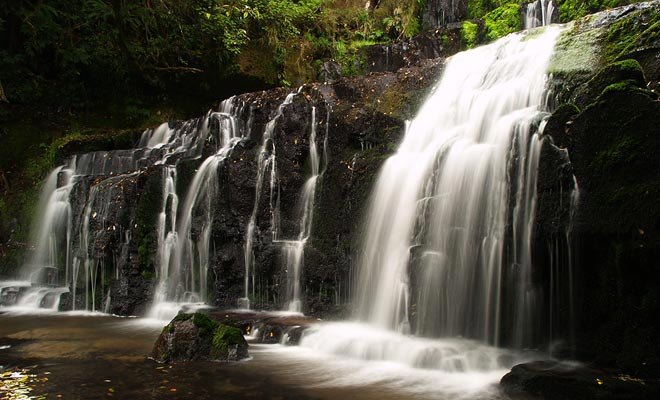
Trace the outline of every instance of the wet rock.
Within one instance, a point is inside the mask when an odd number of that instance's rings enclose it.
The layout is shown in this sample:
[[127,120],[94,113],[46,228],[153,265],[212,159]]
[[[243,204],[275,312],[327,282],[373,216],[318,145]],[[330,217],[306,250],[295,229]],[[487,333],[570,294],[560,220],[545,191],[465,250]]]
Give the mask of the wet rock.
[[[656,157],[660,150],[660,138],[652,128],[660,125],[660,104],[655,93],[643,88],[640,70],[635,64],[629,73],[608,76],[607,85],[591,81],[592,86],[602,88],[600,93],[591,95],[590,103],[581,111],[573,106],[560,107],[548,122],[545,133],[551,136],[556,144],[567,150],[579,188],[579,205],[571,233],[576,246],[573,255],[575,293],[575,341],[573,350],[580,358],[604,365],[613,365],[629,373],[644,377],[658,376],[660,372],[660,354],[653,338],[660,334],[660,323],[652,316],[660,313],[660,276],[655,261],[660,253],[660,210],[660,169]],[[544,200],[558,195],[562,188],[544,172],[539,173],[539,240],[547,239],[557,223],[557,209]],[[547,154],[543,165],[558,167]],[[621,79],[612,83],[612,76]]]
[[465,20],[467,16],[468,6],[467,0],[429,0],[424,3],[422,14],[422,22],[426,28],[436,28],[444,26],[449,23],[457,22]]
[[157,339],[152,352],[152,357],[158,362],[172,362],[202,360],[231,361],[237,361],[248,357],[248,345],[239,329],[222,324],[201,313],[193,314],[179,314],[165,327]]
[[208,312],[210,318],[223,324],[235,327],[241,329],[244,334],[248,335],[254,340],[258,342],[271,344],[278,343],[289,345],[295,345],[299,344],[303,333],[308,327],[317,322],[315,319],[294,313],[239,311],[226,311],[218,310]]
[[322,82],[331,82],[341,77],[341,65],[334,60],[324,61],[319,70],[317,76],[317,81]]
[[603,370],[582,366],[549,361],[538,361],[530,363],[517,365],[501,379],[500,387],[505,394],[515,399],[582,400],[587,399],[618,400],[628,399],[632,400],[657,399],[660,393],[657,380],[650,381],[609,370]]

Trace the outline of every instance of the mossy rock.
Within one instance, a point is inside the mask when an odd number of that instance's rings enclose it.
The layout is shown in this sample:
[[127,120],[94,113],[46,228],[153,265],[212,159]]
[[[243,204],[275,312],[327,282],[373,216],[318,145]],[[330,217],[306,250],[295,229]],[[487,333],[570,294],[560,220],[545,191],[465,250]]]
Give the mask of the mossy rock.
[[646,79],[641,65],[635,59],[626,59],[609,64],[599,70],[589,81],[576,91],[575,98],[575,102],[579,105],[584,106],[591,103],[607,89],[612,90],[626,86],[626,88],[631,87],[642,88],[646,88]]
[[152,352],[152,357],[159,362],[174,362],[200,360],[229,361],[237,361],[248,357],[247,344],[240,329],[224,325],[200,312],[192,314],[179,314],[165,327],[157,339]]
[[140,138],[142,131],[135,129],[131,129],[115,132],[103,132],[91,130],[68,135],[53,142],[54,158],[55,162],[59,164],[72,155],[96,151],[106,151],[128,149],[133,148]]
[[[214,359],[219,359],[223,360],[228,359],[243,358],[247,357],[247,344],[241,330],[237,328],[221,324],[218,324],[214,331],[213,336],[210,356]],[[244,357],[242,356],[244,351]]]
[[643,229],[648,231],[647,224],[660,219],[660,205],[657,200],[660,196],[660,169],[657,162],[657,155],[660,150],[660,138],[652,128],[660,125],[660,104],[655,93],[638,87],[629,79],[605,87],[601,95],[580,114],[575,119],[568,132],[571,137],[569,152],[576,168],[576,175],[586,198],[580,212],[584,224],[593,229],[601,229],[607,232],[623,232],[627,230]]
[[656,4],[630,13],[620,20],[612,24],[608,29],[608,44],[606,50],[606,55],[610,60],[628,58],[632,54],[649,50],[657,49],[660,45],[660,12],[659,8]]

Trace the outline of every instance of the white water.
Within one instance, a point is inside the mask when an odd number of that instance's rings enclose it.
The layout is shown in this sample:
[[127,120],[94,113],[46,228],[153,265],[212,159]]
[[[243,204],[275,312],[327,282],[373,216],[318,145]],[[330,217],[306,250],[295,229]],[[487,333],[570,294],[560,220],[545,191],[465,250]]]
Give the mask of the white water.
[[512,352],[483,345],[477,342],[459,339],[432,340],[401,335],[356,323],[340,323],[312,328],[304,338],[300,346],[280,346],[251,344],[250,350],[255,359],[266,358],[269,374],[279,381],[312,389],[329,389],[336,393],[337,399],[345,391],[347,398],[353,398],[352,390],[366,398],[409,398],[455,400],[460,399],[501,399],[496,384],[512,365],[530,360],[526,354]]
[[[540,145],[535,131],[530,130],[544,115],[545,72],[559,29],[553,28],[534,38],[526,38],[522,34],[511,35],[493,44],[459,54],[450,59],[440,83],[408,128],[405,137],[396,154],[388,159],[381,171],[372,197],[365,242],[361,256],[356,294],[360,319],[384,328],[402,332],[410,331],[410,311],[414,305],[417,322],[416,333],[433,336],[466,336],[498,344],[501,319],[504,244],[510,200],[514,200],[514,218],[521,220],[514,229],[515,257],[512,266],[523,282],[513,295],[523,312],[518,314],[520,327],[527,326],[526,310],[534,305],[525,283],[529,272],[529,250],[535,198],[535,177]],[[509,198],[509,189],[515,181],[518,189],[514,199]],[[512,157],[517,159],[516,173],[509,177]],[[417,294],[411,299],[411,283],[417,287]]]
[[276,238],[277,224],[276,219],[278,215],[276,208],[278,206],[272,201],[275,197],[274,190],[276,186],[277,176],[275,144],[273,134],[276,122],[282,117],[283,109],[294,100],[294,96],[298,93],[290,93],[286,97],[283,103],[279,106],[275,115],[265,126],[258,158],[257,173],[255,189],[255,200],[253,209],[246,230],[244,250],[245,276],[244,274],[244,297],[239,300],[239,307],[246,309],[250,309],[250,294],[254,297],[256,288],[255,283],[254,246],[255,233],[257,214],[259,209],[264,181],[268,170],[270,172],[270,185],[269,206],[271,217],[271,225],[273,232],[273,237]]
[[[396,153],[387,160],[381,170],[372,194],[354,294],[359,323],[320,324],[304,332],[300,350],[330,358],[334,371],[340,363],[353,364],[351,374],[342,374],[331,384],[352,386],[389,376],[397,383],[411,382],[439,398],[480,398],[497,397],[488,391],[514,364],[528,360],[528,354],[496,347],[503,329],[513,333],[508,339],[514,346],[522,346],[533,334],[537,313],[536,292],[531,281],[531,248],[536,198],[536,178],[541,140],[538,132],[547,113],[544,102],[546,70],[559,29],[550,27],[542,33],[528,37],[523,34],[510,35],[490,45],[459,54],[449,59],[442,78],[407,129],[405,136]],[[507,239],[514,243],[505,254]]]
[[[126,150],[92,152],[74,156],[50,174],[43,186],[37,222],[33,230],[33,241],[37,245],[30,259],[22,269],[22,277],[34,287],[28,290],[11,291],[22,305],[37,308],[58,306],[59,296],[55,302],[47,300],[68,291],[72,293],[71,309],[108,310],[110,290],[103,285],[107,278],[120,279],[121,272],[116,261],[120,253],[127,251],[131,241],[131,229],[124,223],[120,223],[123,206],[119,195],[133,186],[151,164],[161,169],[163,176],[163,198],[157,223],[158,250],[157,259],[159,280],[155,302],[164,304],[163,308],[174,301],[199,301],[205,297],[210,225],[202,229],[202,234],[190,244],[190,210],[184,214],[183,234],[177,228],[178,200],[176,192],[176,165],[180,159],[199,159],[210,142],[216,145],[217,154],[207,159],[208,163],[218,164],[227,151],[227,146],[237,129],[236,123],[225,108],[234,100],[228,99],[219,113],[209,112],[205,117],[174,124],[163,124],[157,128],[143,133],[137,148]],[[211,195],[204,191],[216,189],[212,166],[205,166],[187,198],[186,207],[196,207],[204,201],[208,211],[212,208]],[[118,239],[114,252],[108,253],[98,243],[104,243],[103,232]],[[217,134],[211,134],[210,125],[217,122]],[[191,255],[190,248],[198,252],[199,256]],[[188,259],[194,260],[194,266],[190,266]]]
[[[243,135],[236,120],[240,110],[234,106],[234,97],[222,102],[219,112],[210,114],[203,129],[208,131],[211,118],[219,123],[219,136],[217,140],[217,152],[204,160],[197,170],[189,187],[180,211],[178,210],[179,201],[176,191],[176,167],[166,165],[163,174],[163,191],[158,223],[157,283],[152,306],[147,317],[162,320],[168,320],[175,316],[182,306],[188,304],[202,303],[207,302],[210,238],[215,207],[215,199],[218,193],[218,168],[226,159]],[[158,128],[149,142],[158,145],[170,140],[171,133],[161,133],[162,129]],[[200,220],[201,226],[196,227],[199,233],[193,236],[193,223]],[[194,213],[203,215],[194,221]]]
[[527,4],[525,23],[525,29],[530,29],[542,26],[546,26],[552,24],[552,17],[554,13],[555,7],[552,0],[536,0]]
[[[309,158],[311,169],[311,175],[305,183],[301,193],[301,199],[299,207],[299,231],[297,240],[282,241],[285,258],[287,277],[286,310],[293,312],[302,312],[301,287],[300,283],[304,260],[304,251],[306,243],[311,235],[313,219],[314,205],[317,183],[322,174],[320,171],[320,159],[316,141],[317,131],[316,108],[312,106],[311,123],[311,130],[309,138]],[[327,134],[326,128],[326,137],[324,141],[324,155],[326,154]],[[326,127],[328,122],[326,119]]]

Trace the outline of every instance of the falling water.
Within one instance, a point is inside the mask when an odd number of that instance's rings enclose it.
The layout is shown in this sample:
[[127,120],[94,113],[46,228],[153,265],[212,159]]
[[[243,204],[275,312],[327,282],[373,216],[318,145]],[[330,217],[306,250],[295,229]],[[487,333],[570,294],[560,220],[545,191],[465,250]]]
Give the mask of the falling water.
[[[293,312],[302,312],[302,307],[300,289],[300,281],[304,258],[304,251],[305,245],[310,236],[312,227],[314,203],[317,182],[320,176],[320,159],[316,141],[317,132],[316,111],[316,107],[312,107],[311,120],[311,130],[309,138],[309,157],[311,168],[311,176],[304,184],[301,195],[299,232],[297,240],[283,241],[286,261],[287,275],[287,310]],[[324,155],[326,154],[324,145]],[[323,144],[325,145],[327,137]]]
[[319,325],[307,331],[300,345],[318,352],[418,369],[430,369],[453,375],[468,374],[474,386],[485,387],[497,381],[513,364],[527,359],[523,353],[491,347],[500,343],[500,332],[513,330],[511,345],[521,346],[535,328],[530,321],[536,318],[538,294],[531,283],[531,244],[535,217],[536,179],[541,139],[539,132],[548,113],[544,101],[547,66],[560,28],[549,28],[537,35],[514,34],[489,45],[458,54],[448,60],[442,78],[415,118],[408,124],[403,142],[382,167],[372,195],[354,292],[358,323]]
[[[410,326],[410,310],[414,307],[417,323],[415,331],[420,334],[435,336],[467,336],[497,344],[500,330],[504,268],[504,245],[510,202],[514,205],[515,258],[512,266],[514,274],[529,275],[529,250],[535,198],[535,181],[540,145],[535,130],[544,114],[545,72],[559,29],[550,29],[537,38],[529,39],[522,35],[510,36],[491,45],[460,54],[451,59],[437,88],[408,127],[404,140],[396,154],[387,160],[381,172],[372,198],[358,281],[358,310],[361,319],[385,328],[406,332]],[[530,294],[522,287],[514,294],[526,313]],[[518,187],[514,199],[508,199],[510,185]],[[510,177],[512,163],[518,166]]]
[[[254,244],[256,221],[259,208],[264,181],[268,170],[270,174],[269,180],[270,186],[269,208],[271,215],[271,225],[273,232],[273,238],[276,238],[278,225],[277,221],[278,215],[277,206],[274,202],[274,191],[276,187],[277,175],[275,145],[273,136],[275,125],[282,116],[283,111],[286,106],[291,103],[297,93],[294,92],[287,95],[283,103],[279,106],[275,115],[265,126],[260,150],[258,154],[258,161],[256,182],[255,189],[255,200],[254,205],[246,230],[244,253],[245,266],[244,287],[244,297],[239,300],[239,307],[246,309],[250,309],[250,294],[254,295],[255,286],[254,265]],[[252,286],[252,293],[249,291]]]
[[[138,179],[151,168],[162,173],[162,198],[157,223],[158,250],[156,261],[158,282],[153,306],[182,301],[200,301],[206,298],[209,240],[214,196],[217,191],[217,167],[232,149],[239,131],[235,116],[241,107],[234,107],[235,98],[224,101],[218,113],[210,111],[204,117],[183,122],[166,123],[144,132],[135,149],[90,152],[72,157],[50,174],[43,187],[39,208],[41,213],[33,230],[36,247],[31,258],[22,269],[23,276],[21,282],[2,283],[0,293],[3,303],[42,308],[57,307],[62,293],[71,292],[69,308],[95,310],[108,309],[110,292],[105,283],[109,275],[118,281],[122,274],[117,264],[118,253],[127,252],[131,242],[131,229],[139,227],[128,219],[123,191],[136,187]],[[216,151],[202,163],[185,198],[183,212],[179,212],[176,186],[176,167],[179,161],[199,159],[214,147]],[[200,234],[192,239],[191,224],[193,213],[206,214]],[[112,250],[103,247],[109,240],[118,244]]]
[[[218,193],[218,168],[231,153],[232,149],[242,139],[242,132],[237,121],[241,108],[234,106],[235,97],[221,102],[220,112],[210,113],[201,130],[208,131],[211,123],[218,123],[217,150],[215,154],[205,159],[198,168],[189,187],[179,212],[179,199],[176,193],[176,168],[172,166],[163,166],[163,190],[158,223],[157,285],[149,317],[159,319],[168,319],[174,316],[183,304],[204,302],[207,300],[210,241],[216,197]],[[164,131],[162,126],[155,130],[148,141],[143,137],[143,142],[160,146],[171,138],[172,134]],[[199,233],[193,234],[193,221],[200,221]],[[207,132],[200,137],[206,138]],[[198,219],[194,219],[198,215],[202,216]]]
[[546,26],[551,24],[554,11],[554,5],[552,0],[536,0],[527,4],[525,23],[525,29],[530,29],[542,26]]

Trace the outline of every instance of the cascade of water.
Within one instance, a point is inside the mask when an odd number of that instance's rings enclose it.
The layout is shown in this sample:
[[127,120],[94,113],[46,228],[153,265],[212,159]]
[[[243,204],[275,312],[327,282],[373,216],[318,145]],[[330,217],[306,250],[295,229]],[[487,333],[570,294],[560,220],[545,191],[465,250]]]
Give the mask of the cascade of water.
[[[51,172],[44,185],[39,203],[41,214],[37,220],[41,222],[33,228],[33,232],[38,232],[33,239],[37,246],[27,266],[23,270],[26,278],[34,283],[45,283],[52,286],[58,282],[58,277],[53,275],[63,270],[65,271],[64,281],[68,281],[70,257],[69,253],[71,234],[71,206],[69,202],[69,195],[74,183],[71,169],[61,166],[56,168]],[[66,257],[62,259],[60,249],[64,246]],[[62,183],[59,188],[57,184],[60,178]]]
[[[231,115],[233,98],[225,101],[218,112],[210,112],[204,117],[183,122],[168,123],[144,132],[136,148],[125,150],[91,152],[71,157],[64,165],[53,170],[44,184],[40,202],[41,213],[33,230],[36,249],[29,261],[22,269],[22,275],[36,287],[61,287],[56,292],[61,294],[71,289],[72,299],[70,306],[74,309],[81,306],[87,309],[107,308],[109,301],[101,302],[106,290],[104,285],[105,275],[112,272],[116,280],[120,278],[115,252],[107,254],[102,244],[111,237],[125,238],[127,244],[131,236],[126,224],[118,223],[123,214],[120,195],[126,186],[133,183],[152,164],[163,170],[163,200],[158,222],[158,250],[159,280],[156,297],[160,300],[172,299],[172,293],[163,282],[167,280],[173,263],[180,270],[181,261],[171,262],[180,236],[176,220],[178,204],[176,192],[176,165],[180,159],[199,159],[207,149],[215,143],[216,153],[209,161],[197,181],[196,189],[204,193],[189,194],[189,207],[197,207],[199,203],[206,202],[202,208],[210,210],[212,194],[206,194],[206,190],[216,191],[211,163],[217,166],[230,147],[229,142],[238,130],[238,124]],[[186,284],[179,286],[193,298],[205,295],[205,266],[195,270],[188,266],[186,258]],[[191,245],[189,235],[183,241],[200,253],[194,258],[196,263],[208,264],[208,241],[211,223]],[[46,304],[34,293],[30,298],[29,304]],[[22,296],[23,291],[13,287],[3,291]],[[189,252],[179,249],[177,256],[191,258]],[[106,260],[111,262],[114,271],[106,270]],[[219,128],[214,131],[209,127],[214,124]],[[29,300],[24,295],[19,304]]]
[[[540,297],[531,280],[531,246],[535,215],[537,170],[542,139],[540,135],[547,114],[545,98],[546,69],[560,28],[548,28],[541,34],[528,37],[524,34],[511,35],[487,46],[461,53],[449,59],[442,78],[413,121],[408,124],[403,142],[381,168],[370,202],[365,236],[360,256],[354,291],[357,316],[363,323],[326,324],[316,326],[305,333],[300,346],[320,352],[356,359],[391,363],[454,374],[466,374],[479,385],[489,385],[498,380],[513,364],[526,360],[525,354],[487,346],[500,343],[500,331],[512,332],[507,341],[515,346],[526,345],[527,335],[534,337],[532,322],[540,317],[535,298]],[[403,334],[409,332],[442,339],[425,339]]]
[[269,205],[271,213],[271,225],[273,232],[273,239],[277,238],[277,231],[278,227],[277,220],[278,217],[277,206],[273,201],[277,178],[276,157],[275,147],[273,134],[276,123],[281,117],[285,107],[293,101],[296,92],[287,95],[283,103],[279,106],[275,115],[266,125],[264,130],[261,147],[258,156],[258,161],[256,182],[255,189],[255,200],[253,209],[246,230],[244,253],[245,265],[244,288],[244,297],[239,300],[239,307],[246,309],[250,309],[250,287],[252,287],[252,295],[254,296],[255,285],[254,266],[254,254],[253,249],[257,215],[261,199],[261,193],[266,175],[267,171],[270,170],[270,190]]
[[[305,183],[302,190],[299,221],[300,221],[299,232],[297,240],[282,241],[284,246],[287,274],[287,310],[293,312],[302,312],[302,307],[300,292],[300,277],[303,266],[305,245],[311,233],[313,218],[313,213],[316,187],[318,180],[321,175],[320,168],[320,159],[316,141],[317,130],[316,113],[316,107],[312,107],[311,120],[311,129],[309,139],[309,155],[311,170],[311,176]],[[327,164],[327,151],[326,147],[327,139],[327,128],[324,143],[324,160]]]
[[[174,312],[175,305],[170,306],[167,301],[168,285],[171,262],[175,255],[174,252],[177,247],[178,242],[176,218],[178,210],[178,197],[176,193],[176,169],[172,166],[165,166],[162,170],[163,183],[162,190],[161,211],[158,216],[157,233],[158,233],[157,274],[158,282],[156,286],[153,302],[155,306],[150,311],[150,318],[164,319]],[[161,312],[164,307],[166,312]]]
[[[172,166],[163,166],[163,192],[158,223],[158,267],[157,271],[158,281],[152,307],[149,313],[150,318],[167,319],[173,317],[184,303],[203,302],[207,300],[210,238],[215,208],[215,199],[218,193],[218,169],[242,137],[237,118],[240,113],[240,107],[234,107],[235,97],[222,102],[219,112],[209,114],[209,118],[218,123],[218,135],[216,139],[216,153],[205,159],[197,170],[189,187],[180,211],[178,209],[179,201],[176,192],[176,168]],[[199,231],[193,233],[193,223],[196,215],[201,215]],[[204,129],[208,131],[210,122],[207,121]]]
[[[538,139],[529,129],[542,116],[545,72],[558,30],[551,29],[537,38],[525,40],[523,35],[515,35],[487,46],[457,55],[449,61],[440,84],[411,123],[396,154],[388,160],[381,171],[371,203],[366,238],[358,281],[358,307],[360,318],[386,328],[406,332],[409,328],[409,311],[415,303],[416,333],[434,336],[469,336],[497,344],[501,318],[504,244],[509,204],[513,200],[515,217],[524,227],[514,232],[519,247],[514,265],[520,275],[528,274],[528,255],[535,196],[535,174],[538,158]],[[515,199],[508,199],[509,185],[517,185]],[[511,163],[517,161],[517,173],[508,177]],[[524,293],[515,292],[515,297],[527,307]]]
[[546,26],[552,24],[552,17],[555,9],[552,0],[542,0],[535,0],[527,4],[525,23],[525,29],[530,29],[542,26]]

